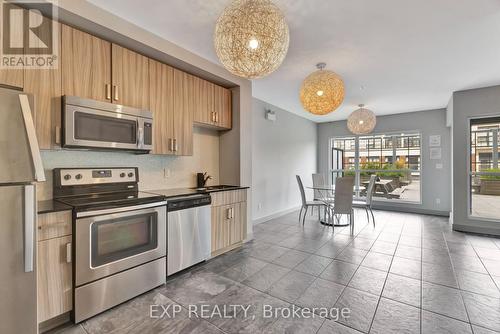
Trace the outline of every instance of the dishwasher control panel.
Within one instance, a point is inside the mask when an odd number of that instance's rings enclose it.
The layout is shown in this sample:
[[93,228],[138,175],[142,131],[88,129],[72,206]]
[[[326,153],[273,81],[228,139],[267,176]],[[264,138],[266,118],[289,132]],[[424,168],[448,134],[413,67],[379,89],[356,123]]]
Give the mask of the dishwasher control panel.
[[167,203],[167,211],[172,212],[172,211],[183,210],[196,207],[210,205],[211,203],[211,198],[209,194],[202,194],[204,195],[199,195],[169,199]]

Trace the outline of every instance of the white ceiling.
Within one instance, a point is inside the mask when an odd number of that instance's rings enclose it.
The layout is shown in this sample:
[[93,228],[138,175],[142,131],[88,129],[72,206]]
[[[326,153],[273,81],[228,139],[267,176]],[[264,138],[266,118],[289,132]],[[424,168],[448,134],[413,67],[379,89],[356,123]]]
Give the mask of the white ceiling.
[[[364,103],[378,115],[406,112],[446,107],[453,91],[500,84],[500,0],[275,0],[274,1],[284,12],[290,28],[290,46],[288,54],[282,66],[268,77],[253,81],[253,95],[260,99],[318,122],[345,119],[358,103]],[[212,37],[216,19],[230,0],[87,0],[94,4],[201,56],[214,62],[218,62],[213,46]],[[346,87],[346,96],[343,104],[337,111],[325,116],[314,116],[304,111],[298,98],[301,82],[315,67],[317,62],[327,62],[327,68],[336,72],[343,77]]]

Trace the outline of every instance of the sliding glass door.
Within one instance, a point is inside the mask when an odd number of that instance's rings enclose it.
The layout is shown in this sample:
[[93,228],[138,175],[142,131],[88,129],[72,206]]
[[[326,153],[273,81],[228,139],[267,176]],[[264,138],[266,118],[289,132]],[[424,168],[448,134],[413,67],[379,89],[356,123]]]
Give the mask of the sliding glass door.
[[334,185],[336,177],[351,175],[355,177],[355,184],[354,197],[364,197],[370,176],[376,174],[377,178],[374,195],[376,199],[395,200],[420,203],[421,153],[421,137],[419,133],[382,134],[363,136],[335,137],[331,139],[330,150],[330,180]]
[[469,214],[474,217],[490,219],[500,219],[500,172],[499,163],[500,121],[500,117],[495,118],[482,118],[470,120],[470,152],[469,194]]

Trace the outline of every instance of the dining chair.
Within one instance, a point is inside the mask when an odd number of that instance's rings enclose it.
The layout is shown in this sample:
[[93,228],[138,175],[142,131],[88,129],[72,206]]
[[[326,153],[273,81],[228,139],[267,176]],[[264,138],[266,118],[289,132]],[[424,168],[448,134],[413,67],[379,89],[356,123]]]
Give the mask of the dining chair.
[[[299,175],[296,175],[296,177],[301,195],[302,205],[302,206],[299,213],[299,223],[300,221],[302,216],[302,220],[303,225],[305,224],[305,220],[307,213],[309,207],[318,207],[318,211],[320,209],[319,208],[325,205],[325,203],[319,200],[307,201],[303,184],[301,179]],[[304,210],[305,210],[303,217],[302,215],[303,209]]]
[[367,186],[366,196],[364,200],[363,199],[359,200],[354,200],[353,203],[354,206],[360,206],[364,207],[365,211],[366,211],[368,223],[369,221],[369,213],[370,211],[372,218],[374,228],[375,226],[375,218],[372,209],[372,200],[375,189],[375,184],[377,177],[375,174],[371,174],[369,182]]
[[[354,222],[353,199],[354,177],[350,176],[345,177],[339,177],[336,179],[334,197],[334,202],[329,205],[329,213],[331,213],[333,219],[338,219],[337,215],[348,215],[350,220],[351,234],[353,233]],[[334,227],[334,224],[331,225]]]

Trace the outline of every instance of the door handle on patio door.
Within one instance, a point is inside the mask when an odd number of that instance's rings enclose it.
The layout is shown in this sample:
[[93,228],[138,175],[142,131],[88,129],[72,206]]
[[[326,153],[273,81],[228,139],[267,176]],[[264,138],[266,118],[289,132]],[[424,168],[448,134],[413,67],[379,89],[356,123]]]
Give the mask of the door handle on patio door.
[[24,271],[28,273],[34,270],[35,232],[34,228],[36,220],[36,193],[34,185],[26,185],[24,188],[24,227],[23,225],[24,233]]

